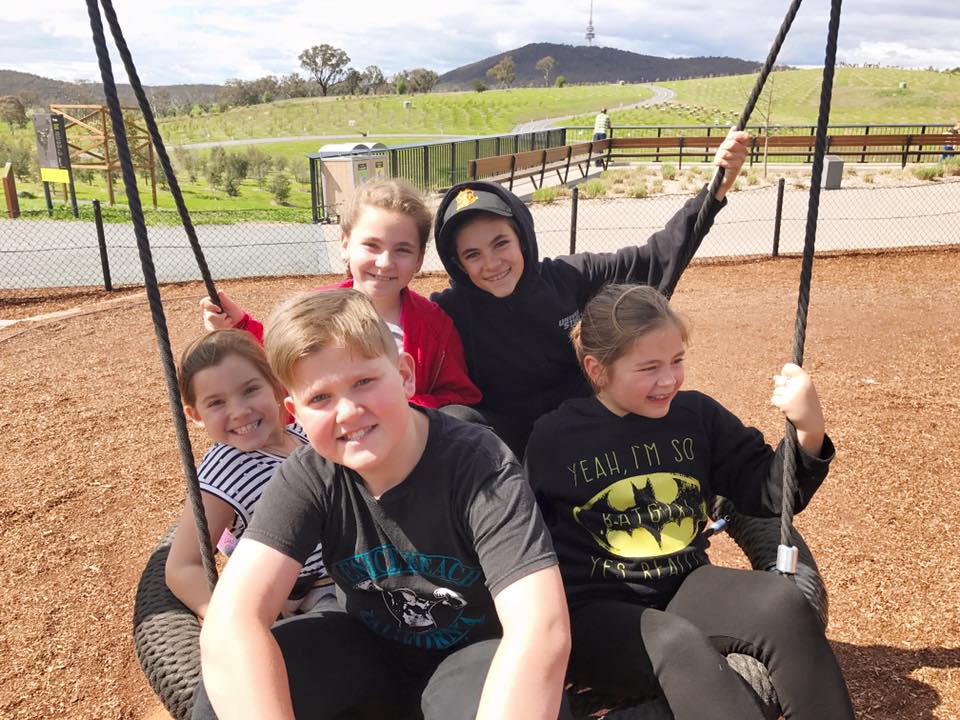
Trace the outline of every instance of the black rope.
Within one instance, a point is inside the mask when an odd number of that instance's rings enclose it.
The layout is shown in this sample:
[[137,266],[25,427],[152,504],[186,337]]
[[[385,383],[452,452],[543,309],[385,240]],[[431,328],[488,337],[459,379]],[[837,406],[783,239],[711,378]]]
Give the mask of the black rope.
[[[773,69],[780,51],[801,4],[801,0],[792,0],[791,4],[776,36],[741,115],[735,127],[736,131],[742,131],[746,126],[758,100],[768,77]],[[679,267],[682,272],[693,258],[705,236],[708,222],[718,201],[714,198],[725,176],[725,169],[720,167],[715,170],[705,199],[699,210],[692,232],[692,239],[687,245],[687,250]],[[662,289],[667,298],[672,296],[681,273],[678,271],[670,284]]]
[[[806,224],[806,233],[799,289],[798,306],[796,315],[793,362],[798,365],[802,365],[803,360],[810,291],[822,176],[827,137],[836,59],[838,34],[842,0],[832,0],[824,67]],[[790,545],[794,509],[792,500],[796,492],[796,460],[797,436],[795,427],[787,420],[784,442],[784,466],[783,509],[781,515],[781,545]]]
[[201,499],[192,450],[187,429],[186,421],[177,386],[174,362],[139,194],[121,109],[113,74],[97,0],[86,0],[106,99],[110,114],[127,197],[130,209],[158,346],[165,374],[168,398],[174,422],[182,466],[187,479],[187,489],[199,535],[203,538],[200,544],[203,564],[211,590],[217,582],[217,573],[209,540],[209,531]]
[[151,107],[139,78],[112,4],[112,0],[100,0],[113,37],[123,62],[132,88],[135,94],[167,181],[192,249],[209,297],[219,307],[219,298],[188,211],[184,202],[183,195],[161,136]]

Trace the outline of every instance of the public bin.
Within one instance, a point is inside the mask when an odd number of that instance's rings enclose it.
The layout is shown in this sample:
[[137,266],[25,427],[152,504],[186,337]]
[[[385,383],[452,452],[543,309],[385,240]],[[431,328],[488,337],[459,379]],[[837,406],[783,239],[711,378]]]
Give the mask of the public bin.
[[842,179],[844,162],[839,156],[833,155],[826,155],[824,159],[824,164],[821,185],[822,189],[840,189]]
[[376,178],[384,178],[389,176],[388,159],[386,154],[372,154],[378,150],[387,150],[383,143],[342,143],[326,145],[320,148],[322,202],[325,217],[338,216],[343,203],[355,189],[368,180]]

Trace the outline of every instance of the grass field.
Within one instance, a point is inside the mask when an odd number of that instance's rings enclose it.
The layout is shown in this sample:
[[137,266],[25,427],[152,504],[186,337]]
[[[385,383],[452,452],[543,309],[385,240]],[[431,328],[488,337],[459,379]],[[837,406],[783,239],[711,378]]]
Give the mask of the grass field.
[[[935,72],[887,69],[839,68],[835,77],[830,120],[832,124],[900,123],[953,123],[960,118],[960,75]],[[756,75],[737,76],[657,83],[676,92],[674,102],[612,113],[613,125],[732,124],[737,120],[756,81]],[[822,70],[814,69],[777,72],[770,76],[757,110],[764,111],[766,94],[772,87],[773,95],[771,122],[777,124],[816,124],[819,105]],[[563,124],[593,124],[593,115],[585,115]],[[760,115],[755,111],[751,122],[760,122]],[[901,82],[907,83],[905,88],[899,88]]]
[[[161,131],[171,144],[180,144],[246,138],[360,133],[412,133],[482,135],[508,132],[519,122],[554,116],[594,111],[605,105],[613,106],[637,102],[650,95],[650,91],[635,85],[594,85],[560,88],[529,88],[407,96],[389,96],[314,98],[280,101],[269,104],[240,108],[194,118],[169,118],[160,123]],[[412,104],[404,109],[404,100]]]

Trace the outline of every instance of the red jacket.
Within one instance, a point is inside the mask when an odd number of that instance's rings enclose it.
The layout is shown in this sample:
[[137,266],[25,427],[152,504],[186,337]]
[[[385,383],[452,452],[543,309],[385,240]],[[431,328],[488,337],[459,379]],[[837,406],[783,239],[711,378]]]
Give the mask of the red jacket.
[[[452,404],[476,405],[483,397],[467,374],[462,343],[450,317],[435,303],[407,288],[402,291],[400,322],[404,334],[403,349],[413,357],[415,363],[416,387],[411,402],[424,407],[437,408]],[[251,333],[262,345],[263,339],[263,325],[247,313],[236,326]],[[334,288],[353,288],[352,278],[336,284],[317,288],[318,291]]]

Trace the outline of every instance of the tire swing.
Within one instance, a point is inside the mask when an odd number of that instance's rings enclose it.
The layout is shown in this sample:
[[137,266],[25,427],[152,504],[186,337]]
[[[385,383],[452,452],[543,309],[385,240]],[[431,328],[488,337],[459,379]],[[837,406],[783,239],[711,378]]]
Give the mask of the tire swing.
[[[796,469],[797,432],[792,423],[787,419],[784,436],[783,499],[781,518],[758,518],[741,515],[730,501],[718,496],[711,500],[711,517],[723,519],[706,530],[709,535],[725,527],[749,560],[754,570],[778,572],[793,579],[816,613],[825,629],[828,621],[828,598],[818,568],[806,543],[793,525],[794,510],[792,499],[797,488]],[[831,0],[831,7],[812,170],[795,328],[793,363],[802,366],[821,184],[833,84],[842,0]],[[672,720],[672,714],[664,696],[625,699],[599,695],[575,685],[567,691],[577,718],[603,717],[609,720]],[[755,690],[766,718],[777,720],[783,714],[766,666],[750,655],[728,654],[727,663]],[[736,128],[744,130],[802,0],[793,0]],[[691,234],[695,239],[681,267],[689,265],[705,234],[703,229],[715,203],[715,195],[724,177],[724,168],[717,168]],[[664,293],[670,298],[675,288],[675,281]]]
[[[200,677],[199,622],[193,613],[171,593],[165,582],[165,566],[174,528],[169,529],[151,553],[137,585],[132,632],[137,656],[146,679],[175,720],[190,718],[194,691]],[[207,528],[186,420],[177,387],[175,367],[133,165],[97,0],[86,0],[107,103],[109,109],[159,350],[190,504],[197,528],[205,571],[211,588],[217,583],[217,573]],[[792,524],[793,508],[784,506],[778,539],[776,520],[750,518],[739,515],[727,500],[718,497],[712,502],[713,516],[727,518],[729,532],[757,570],[775,570],[792,575],[826,626],[828,600],[813,556]],[[833,0],[808,213],[794,362],[801,364],[823,160],[841,0]],[[99,0],[168,182],[209,297],[218,298],[171,163],[110,0]],[[727,662],[748,680],[774,719],[779,715],[779,706],[765,667],[749,656],[730,655]],[[661,697],[610,711],[609,720],[665,720],[672,715]],[[737,129],[743,130],[801,1],[793,1]],[[703,238],[703,230],[724,172],[718,168],[697,219],[687,265]],[[796,446],[796,432],[788,422],[784,468],[785,496],[796,483],[793,456]],[[608,703],[590,692],[574,695],[572,704],[584,715]]]

